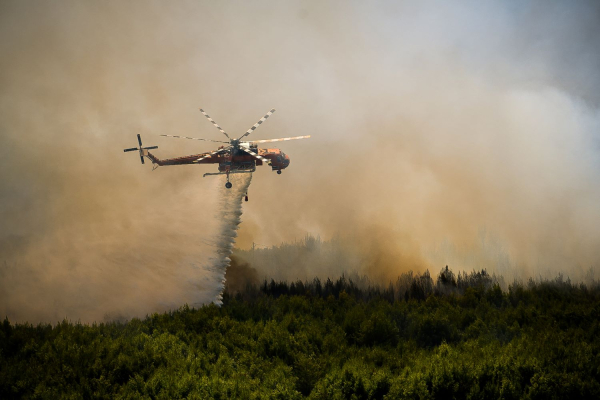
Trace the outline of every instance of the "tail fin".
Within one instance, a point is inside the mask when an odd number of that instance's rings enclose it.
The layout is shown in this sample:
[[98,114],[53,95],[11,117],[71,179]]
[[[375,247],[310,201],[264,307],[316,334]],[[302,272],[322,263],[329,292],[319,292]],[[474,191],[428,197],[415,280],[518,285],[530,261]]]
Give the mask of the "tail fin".
[[157,163],[159,165],[163,165],[159,162],[161,161],[149,153],[148,149],[156,149],[159,147],[157,146],[153,146],[143,147],[141,137],[139,133],[137,136],[139,147],[124,149],[124,152],[137,151],[135,150],[139,151],[140,159],[142,164],[144,164],[144,156],[147,156],[153,163]]

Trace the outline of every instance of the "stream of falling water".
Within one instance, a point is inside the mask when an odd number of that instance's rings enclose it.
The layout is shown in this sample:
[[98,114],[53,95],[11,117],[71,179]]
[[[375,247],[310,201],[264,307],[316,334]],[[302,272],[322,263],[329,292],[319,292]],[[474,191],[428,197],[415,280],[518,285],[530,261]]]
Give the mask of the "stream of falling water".
[[217,289],[218,293],[213,301],[215,304],[222,305],[222,294],[225,283],[225,273],[230,262],[230,258],[237,235],[237,230],[241,221],[242,209],[242,201],[247,192],[252,178],[252,174],[240,174],[238,175],[231,175],[230,180],[233,185],[232,189],[226,189],[224,183],[221,187],[219,195],[221,202],[219,213],[221,224],[215,239],[217,255],[209,260],[209,269],[213,274],[214,280],[218,285]]

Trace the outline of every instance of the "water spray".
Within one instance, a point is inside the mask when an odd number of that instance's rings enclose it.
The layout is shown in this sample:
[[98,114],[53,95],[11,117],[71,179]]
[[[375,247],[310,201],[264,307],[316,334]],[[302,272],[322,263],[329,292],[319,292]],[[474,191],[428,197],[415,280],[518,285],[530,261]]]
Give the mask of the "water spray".
[[222,305],[222,295],[225,285],[225,272],[230,263],[230,255],[232,254],[238,227],[241,221],[242,209],[242,199],[246,196],[252,178],[252,174],[231,175],[235,183],[231,189],[226,189],[223,185],[220,189],[221,207],[219,211],[219,215],[221,222],[220,230],[216,236],[217,255],[209,260],[209,271],[213,273],[214,282],[218,282],[218,293],[213,302],[218,305]]

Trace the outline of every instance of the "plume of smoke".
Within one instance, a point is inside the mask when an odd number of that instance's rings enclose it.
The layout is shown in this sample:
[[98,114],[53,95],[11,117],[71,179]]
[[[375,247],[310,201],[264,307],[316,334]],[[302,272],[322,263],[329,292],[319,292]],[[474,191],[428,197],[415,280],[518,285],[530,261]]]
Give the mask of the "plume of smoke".
[[[242,292],[250,286],[257,285],[260,283],[259,275],[257,270],[251,266],[249,262],[237,254],[232,254],[230,257],[231,261],[227,269],[225,277],[225,288],[230,294],[234,294]],[[238,252],[241,250],[237,249],[235,250]]]
[[64,318],[77,319],[85,322],[142,317],[147,314],[175,309],[186,303],[195,306],[210,303],[221,304],[225,276],[242,214],[242,200],[251,182],[251,174],[232,175],[233,189],[224,189],[224,180],[215,179],[210,182],[209,191],[205,191],[193,180],[169,195],[154,194],[161,201],[151,202],[154,208],[150,215],[143,215],[151,211],[144,207],[129,226],[125,228],[110,220],[103,224],[97,223],[90,232],[79,223],[63,228],[52,237],[32,236],[13,236],[0,242],[3,265],[0,266],[0,315],[8,316],[12,321],[38,321],[55,322]]
[[220,190],[221,208],[219,214],[220,219],[222,222],[215,239],[216,251],[217,255],[210,260],[211,266],[211,280],[218,283],[216,286],[217,293],[214,300],[215,304],[222,304],[222,293],[225,286],[225,275],[228,267],[231,261],[230,257],[233,251],[233,248],[237,234],[238,227],[241,222],[242,210],[242,199],[247,194],[252,178],[252,173],[248,174],[237,174],[231,175],[231,179],[233,186],[230,190],[222,186]]
[[[142,133],[146,145],[160,145],[157,155],[166,158],[212,150],[208,143],[165,140],[158,133],[218,139],[218,132],[194,110],[204,106],[228,132],[243,132],[273,106],[279,113],[252,136],[253,140],[312,134],[311,140],[277,143],[293,160],[281,176],[262,170],[253,182],[254,200],[244,205],[244,219],[235,242],[249,248],[254,241],[269,247],[311,234],[327,240],[340,234],[369,274],[388,279],[411,269],[436,271],[447,264],[454,270],[498,266],[528,276],[563,272],[573,279],[600,265],[600,140],[600,52],[599,2],[566,3],[541,1],[471,2],[333,1],[319,4],[302,1],[205,2],[115,1],[29,2],[5,0],[0,3],[0,205],[0,313],[19,320],[55,321],[66,317],[100,321],[105,314],[138,315],[197,301],[214,301],[216,276],[202,270],[215,250],[213,237],[220,232],[215,192],[220,181],[198,178],[205,166],[162,168],[152,173],[120,150],[135,145],[135,133]],[[318,265],[300,266],[288,261],[289,277],[318,275]]]

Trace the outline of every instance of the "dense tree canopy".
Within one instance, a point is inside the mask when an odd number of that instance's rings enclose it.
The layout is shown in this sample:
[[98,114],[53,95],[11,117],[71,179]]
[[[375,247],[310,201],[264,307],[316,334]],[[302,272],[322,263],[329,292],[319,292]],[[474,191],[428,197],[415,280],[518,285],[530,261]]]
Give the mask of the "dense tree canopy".
[[224,296],[224,306],[208,305],[196,310],[185,306],[176,311],[128,321],[87,325],[66,321],[53,325],[12,324],[6,319],[0,325],[0,398],[225,398],[405,399],[466,398],[600,398],[600,289],[563,281],[516,283],[504,291],[483,271],[457,277],[445,268],[434,281],[426,273],[386,287],[360,287],[348,279],[291,283],[267,281]]

